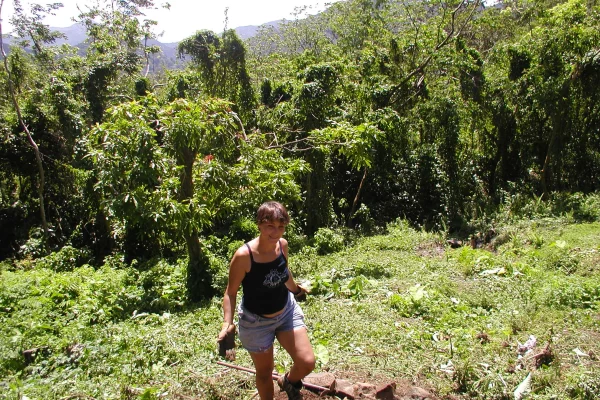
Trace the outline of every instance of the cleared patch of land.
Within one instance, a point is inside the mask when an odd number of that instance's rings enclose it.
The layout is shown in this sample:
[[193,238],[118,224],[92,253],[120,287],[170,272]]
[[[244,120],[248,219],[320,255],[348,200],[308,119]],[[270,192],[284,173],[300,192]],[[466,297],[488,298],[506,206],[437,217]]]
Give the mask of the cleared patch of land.
[[[600,281],[599,266],[600,223],[573,223],[563,219],[522,221],[496,229],[494,237],[473,246],[467,239],[462,247],[450,248],[446,236],[414,230],[402,222],[389,225],[385,234],[360,238],[340,252],[321,256],[309,246],[291,256],[290,262],[296,276],[310,287],[313,293],[302,305],[317,358],[317,370],[351,382],[378,385],[395,382],[397,397],[411,388],[422,388],[440,399],[509,399],[530,373],[529,396],[536,399],[574,398],[591,399],[600,391]],[[43,263],[18,268],[4,265],[0,283],[0,398],[58,399],[63,398],[180,399],[251,399],[255,394],[253,375],[218,366],[215,339],[221,321],[220,298],[190,308],[182,302],[184,263],[159,262],[143,272],[111,260],[99,270],[86,266],[70,271],[56,272]],[[282,373],[292,365],[289,356],[276,345],[275,354],[276,371]],[[238,348],[236,364],[252,368],[248,353]],[[152,293],[150,304],[142,301]],[[135,308],[147,304],[148,310]]]

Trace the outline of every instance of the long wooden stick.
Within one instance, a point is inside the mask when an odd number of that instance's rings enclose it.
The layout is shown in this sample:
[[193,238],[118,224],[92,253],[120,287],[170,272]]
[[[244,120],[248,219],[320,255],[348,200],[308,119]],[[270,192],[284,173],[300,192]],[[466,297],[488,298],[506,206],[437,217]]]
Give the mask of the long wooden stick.
[[[304,388],[313,392],[320,394],[324,392],[329,392],[331,389],[306,382],[302,382]],[[235,365],[227,363],[220,361],[215,362],[222,366],[235,369],[254,374],[257,372],[253,369]],[[272,376],[272,380],[276,380],[281,376],[273,371]]]

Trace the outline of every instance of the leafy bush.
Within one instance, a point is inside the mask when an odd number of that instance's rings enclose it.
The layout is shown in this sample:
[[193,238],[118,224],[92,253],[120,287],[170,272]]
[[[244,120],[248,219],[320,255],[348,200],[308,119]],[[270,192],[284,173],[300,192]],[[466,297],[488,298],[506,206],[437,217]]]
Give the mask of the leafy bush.
[[558,193],[553,193],[551,202],[554,215],[571,214],[576,221],[586,221],[588,222],[600,220],[600,195],[585,195],[581,193],[568,193],[556,192]]
[[498,260],[489,252],[464,246],[459,250],[457,258],[462,274],[468,277],[479,273],[485,270],[489,270],[498,267]]
[[585,195],[581,193],[574,193],[558,192],[552,193],[549,199],[545,200],[540,196],[531,195],[521,192],[514,193],[503,193],[503,203],[500,207],[496,218],[506,221],[521,219],[530,219],[553,216],[554,217],[567,216],[573,218],[574,221],[585,222],[600,221],[600,195],[596,194]]
[[185,259],[179,260],[177,264],[171,265],[164,260],[152,260],[147,262],[146,270],[140,273],[139,280],[140,285],[144,288],[144,294],[140,306],[140,310],[152,312],[171,311],[171,312],[182,308],[186,301],[186,273],[187,263]]
[[397,294],[393,294],[390,298],[390,305],[393,309],[397,310],[400,315],[406,317],[417,317],[427,313],[428,311],[428,293],[423,287],[418,284],[409,289],[408,293],[404,296]]
[[374,233],[376,228],[375,220],[371,215],[370,209],[365,204],[361,203],[359,209],[354,213],[353,218],[356,224],[359,231],[364,235],[368,235]]
[[575,399],[590,400],[597,399],[598,393],[600,393],[600,379],[599,375],[595,375],[587,374],[583,371],[574,370],[567,379],[573,383],[569,383],[566,389],[570,398]]
[[249,218],[240,218],[235,220],[230,229],[230,237],[235,240],[239,240],[248,241],[257,236],[258,236],[259,232],[257,225],[255,221]]
[[292,220],[288,226],[287,225],[285,236],[288,242],[289,250],[290,254],[294,254],[305,249],[309,246],[309,240],[307,236],[302,232],[302,229],[295,220]]
[[91,253],[86,249],[79,249],[69,246],[65,246],[57,252],[52,253],[47,256],[36,260],[36,267],[51,269],[58,272],[71,271],[91,261]]
[[[223,293],[226,287],[228,282],[229,266],[229,261],[231,257],[224,258],[213,254],[209,253],[210,267],[213,282],[212,283],[215,293],[219,296]],[[232,242],[230,245],[230,249],[229,251],[232,256],[235,251],[241,244],[241,242]]]
[[39,228],[32,228],[29,234],[28,241],[27,239],[26,243],[20,246],[18,253],[21,258],[31,257],[33,258],[42,257],[45,253],[45,248],[43,238],[43,231]]
[[323,255],[340,251],[344,248],[344,236],[331,229],[327,228],[319,228],[315,234],[313,239],[314,245],[317,250],[318,254]]
[[595,280],[582,282],[577,278],[558,278],[553,279],[550,285],[543,288],[543,300],[546,305],[553,306],[586,309],[586,308],[597,309],[600,307],[600,280],[596,278]]
[[222,237],[214,235],[209,235],[203,242],[203,246],[205,250],[209,253],[219,257],[230,258],[237,249],[244,241],[242,240],[236,240],[232,241],[229,236]]
[[324,277],[320,275],[317,275],[311,284],[311,295],[325,295],[331,292],[333,288],[333,280],[329,278]]
[[579,261],[576,255],[571,252],[566,242],[561,240],[558,240],[550,245],[546,252],[543,264],[546,269],[556,271],[560,271],[568,275],[576,272],[579,265]]
[[378,278],[386,277],[390,277],[391,273],[386,267],[386,265],[380,264],[375,262],[371,262],[367,261],[368,262],[359,262],[354,268],[356,275],[363,275],[367,277]]
[[365,296],[365,287],[372,285],[371,281],[363,275],[359,275],[352,279],[348,282],[346,292],[351,298],[356,299],[360,299]]
[[[139,308],[143,293],[136,283],[138,273],[134,269],[116,270],[105,267],[96,270],[88,266],[84,266],[71,271],[58,273],[45,268],[27,271],[3,272],[0,284],[0,327],[0,350],[2,354],[0,365],[0,375],[25,367],[20,363],[21,353],[24,349],[49,347],[51,352],[61,352],[64,345],[61,333],[73,325],[81,329],[95,325],[103,325],[129,317]],[[9,356],[5,359],[5,354],[14,354]]]

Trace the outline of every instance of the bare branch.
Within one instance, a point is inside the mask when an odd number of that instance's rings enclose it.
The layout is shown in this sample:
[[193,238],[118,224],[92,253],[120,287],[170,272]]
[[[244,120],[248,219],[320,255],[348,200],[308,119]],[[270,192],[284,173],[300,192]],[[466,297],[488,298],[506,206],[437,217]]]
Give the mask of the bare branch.
[[401,87],[416,75],[424,72],[426,68],[440,49],[447,45],[451,40],[460,35],[467,25],[472,19],[473,14],[479,7],[481,3],[481,0],[476,0],[473,4],[468,16],[458,29],[456,29],[456,18],[457,14],[469,0],[462,0],[460,4],[451,12],[451,24],[450,29],[445,38],[438,43],[426,59],[418,66],[402,79],[392,92],[390,99],[390,103],[393,104],[398,101],[398,94]]
[[231,113],[236,120],[239,124],[241,128],[243,137],[246,142],[248,142],[248,139],[242,122],[238,115],[234,112],[232,111]]

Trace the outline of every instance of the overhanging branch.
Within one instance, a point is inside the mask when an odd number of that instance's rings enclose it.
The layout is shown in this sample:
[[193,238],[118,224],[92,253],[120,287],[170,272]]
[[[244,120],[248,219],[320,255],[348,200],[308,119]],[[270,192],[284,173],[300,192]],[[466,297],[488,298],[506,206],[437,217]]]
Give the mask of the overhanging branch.
[[460,35],[471,20],[474,13],[479,7],[481,3],[481,0],[476,0],[473,4],[468,16],[459,27],[456,26],[457,22],[456,20],[457,14],[468,2],[468,0],[462,0],[460,4],[451,12],[451,21],[450,30],[447,34],[444,39],[439,42],[425,60],[402,79],[400,83],[395,86],[390,97],[390,104],[395,104],[399,99],[398,95],[402,87],[410,80],[419,73],[423,74],[425,70],[439,50],[446,46],[452,39]]

